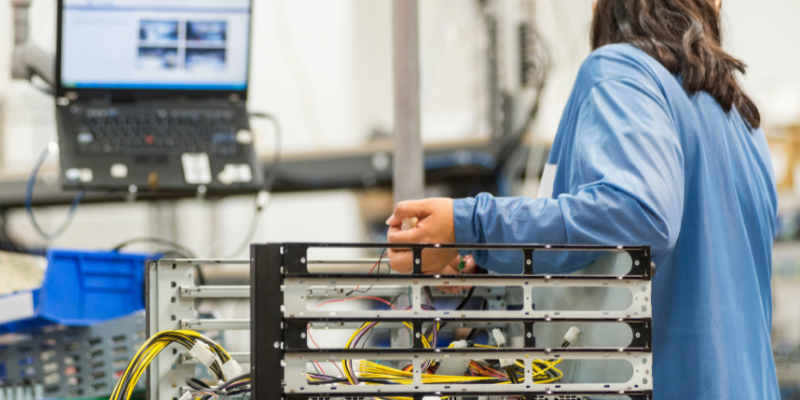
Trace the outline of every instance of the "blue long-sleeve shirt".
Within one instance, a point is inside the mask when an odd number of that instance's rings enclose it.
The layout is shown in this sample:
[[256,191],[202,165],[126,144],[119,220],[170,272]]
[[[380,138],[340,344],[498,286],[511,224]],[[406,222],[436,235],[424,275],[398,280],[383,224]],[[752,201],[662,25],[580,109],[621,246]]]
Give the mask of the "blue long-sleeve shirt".
[[[659,399],[780,399],[770,343],[772,311],[771,286],[772,244],[776,229],[777,195],[767,143],[761,129],[750,129],[735,108],[728,113],[706,92],[688,95],[679,79],[648,55],[630,44],[609,45],[594,51],[582,66],[564,114],[547,163],[557,165],[551,198],[494,198],[486,194],[454,201],[454,224],[457,243],[544,243],[558,244],[649,245],[658,268],[653,283],[654,396]],[[542,254],[534,260],[537,273],[567,273],[585,266],[593,255]],[[522,253],[480,251],[473,253],[479,265],[496,272],[522,272]]]

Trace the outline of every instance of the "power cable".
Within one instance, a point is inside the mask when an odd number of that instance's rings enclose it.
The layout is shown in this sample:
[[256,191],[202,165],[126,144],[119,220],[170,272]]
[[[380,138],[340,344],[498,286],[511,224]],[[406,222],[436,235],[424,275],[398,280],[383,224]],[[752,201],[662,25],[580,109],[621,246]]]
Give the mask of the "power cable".
[[[269,174],[264,183],[264,189],[259,192],[255,200],[255,210],[246,234],[244,239],[234,252],[224,258],[235,258],[240,254],[251,244],[259,225],[261,214],[267,207],[270,201],[270,193],[277,178],[279,173],[282,154],[282,139],[283,141],[282,129],[278,119],[274,115],[264,112],[250,112],[249,116],[255,118],[260,118],[268,120],[275,126],[275,150]],[[222,243],[217,241],[217,244],[211,246],[211,252]]]

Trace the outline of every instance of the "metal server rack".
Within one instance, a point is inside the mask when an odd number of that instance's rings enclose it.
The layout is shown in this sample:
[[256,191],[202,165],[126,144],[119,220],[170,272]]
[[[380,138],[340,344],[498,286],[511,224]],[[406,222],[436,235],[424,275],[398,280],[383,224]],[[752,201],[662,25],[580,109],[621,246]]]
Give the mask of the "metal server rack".
[[[249,260],[222,260],[218,259],[198,260],[183,259],[177,260],[164,260],[150,261],[147,270],[147,337],[164,330],[188,329],[202,331],[235,331],[250,330],[252,325],[249,319],[198,319],[196,307],[196,299],[249,299],[251,294],[251,286],[234,286],[196,285],[195,278],[196,266],[249,265]],[[177,400],[187,388],[185,382],[187,377],[194,376],[197,363],[183,346],[171,345],[152,362],[147,372],[147,392],[149,400]],[[493,288],[483,290],[475,296],[491,296],[491,300],[487,299],[487,304],[492,310],[504,307],[506,302],[510,302],[509,295],[504,288]],[[305,297],[343,296],[336,287],[331,293],[327,284],[322,287],[311,288]],[[249,364],[251,356],[249,352],[230,352],[232,358],[243,364]],[[374,263],[376,260],[336,260],[337,264],[353,264]],[[370,293],[377,295],[394,296],[397,290],[383,290],[377,289]]]
[[[571,399],[577,396],[627,396],[632,399],[652,399],[651,280],[656,268],[651,263],[649,246],[487,245],[391,245],[413,251],[413,273],[409,275],[313,274],[308,272],[308,250],[312,248],[361,248],[384,249],[386,244],[283,243],[251,246],[251,352],[252,398],[256,400],[292,400],[402,396],[420,400],[427,396],[443,397],[524,396],[529,399]],[[425,311],[420,307],[421,291],[425,286],[480,285],[489,283],[499,286],[522,286],[526,300],[536,287],[615,287],[631,291],[632,303],[627,309],[615,311],[536,311],[527,300],[520,311],[494,311],[489,318],[481,311]],[[303,296],[310,285],[370,285],[380,283],[410,287],[414,303],[410,312],[360,310],[335,313],[307,310]],[[307,362],[316,359],[326,360],[375,359],[385,360],[412,360],[414,385],[347,386],[314,386],[307,383],[305,376]],[[305,333],[309,324],[346,324],[377,321],[388,323],[409,322],[413,325],[413,342],[411,349],[309,349]],[[422,340],[423,324],[435,322],[498,322],[518,321],[524,325],[524,347],[488,349],[425,349]],[[522,383],[505,385],[471,384],[422,384],[419,369],[425,360],[442,358],[461,359],[524,359],[526,374]],[[422,274],[422,252],[443,249],[506,251],[520,251],[523,256],[522,275],[432,276]],[[626,323],[634,336],[630,344],[623,348],[536,348],[533,325],[559,322]],[[634,372],[630,380],[622,383],[576,384],[534,384],[531,371],[532,358],[574,360],[623,360],[629,362]],[[533,253],[538,251],[626,252],[631,258],[630,272],[623,276],[553,276],[535,275]]]
[[[148,337],[165,330],[225,331],[234,330],[250,330],[250,323],[249,319],[199,319],[196,310],[196,299],[246,299],[250,297],[250,286],[195,286],[195,267],[207,265],[248,265],[248,260],[220,260],[216,259],[200,260],[180,259],[182,260],[158,260],[149,262],[146,274],[146,291],[147,331]],[[185,348],[172,343],[153,360],[147,370],[147,399],[152,400],[177,400],[188,389],[185,384],[185,378],[195,376],[196,361]],[[231,357],[238,362],[246,364],[250,362],[250,353],[242,353],[230,352]]]

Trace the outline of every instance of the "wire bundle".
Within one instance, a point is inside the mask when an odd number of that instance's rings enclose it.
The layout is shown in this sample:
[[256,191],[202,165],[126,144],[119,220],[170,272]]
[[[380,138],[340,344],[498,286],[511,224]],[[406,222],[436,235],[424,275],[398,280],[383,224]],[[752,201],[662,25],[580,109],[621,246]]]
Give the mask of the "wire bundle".
[[[436,375],[439,365],[437,361],[427,360],[420,369],[422,384],[518,384],[524,382],[525,372],[525,365],[517,360],[506,360],[470,361],[466,373],[461,376]],[[353,360],[343,360],[341,363],[343,376],[337,377],[327,375],[319,368],[316,374],[312,373],[307,374],[308,383],[314,385],[330,385],[334,384],[353,385],[404,385],[413,384],[413,365],[409,365],[402,369],[398,369],[365,360],[360,360],[358,374],[353,367]],[[562,360],[544,360],[536,359],[531,363],[534,383],[541,384],[555,382],[564,377],[563,372],[556,368]],[[381,322],[370,321],[364,323],[355,330],[345,345],[346,349],[357,348],[358,344],[371,333]],[[424,348],[435,348],[439,331],[445,324],[435,323],[430,326],[421,338]],[[411,307],[397,309],[392,302],[374,297],[361,296],[343,299],[331,300],[320,304],[315,309],[331,303],[359,299],[369,299],[382,302],[396,311],[410,311]],[[425,288],[425,294],[428,304],[420,306],[426,310],[435,310],[433,299],[429,289]],[[567,347],[576,338],[579,331],[574,327],[565,339],[563,347]],[[496,348],[505,343],[505,337],[498,341],[499,346],[480,345],[467,342],[469,347],[488,348]],[[462,309],[473,293],[473,289],[456,309]],[[414,327],[409,323],[404,321],[403,325],[411,331]],[[390,397],[394,400],[407,400],[401,397]],[[502,336],[498,329],[496,335]],[[454,347],[454,342],[448,347]],[[505,369],[505,374],[499,371]]]
[[[344,347],[348,349],[356,348],[360,340],[370,331],[381,323],[372,321],[363,323],[352,335]],[[353,385],[358,385],[360,377],[354,373],[353,364],[353,360],[342,360],[343,373],[348,382]],[[425,348],[434,348],[438,337],[438,323],[432,326],[432,333],[420,336],[424,347]],[[422,365],[422,370],[425,371],[430,367],[432,361],[428,360]],[[410,331],[414,330],[412,324],[408,322],[403,322],[404,326]],[[421,309],[432,310],[432,307],[423,305]],[[407,307],[397,311],[409,311],[412,307]],[[392,309],[395,306],[391,305]]]
[[171,344],[176,343],[190,350],[194,348],[196,344],[201,343],[209,348],[215,359],[210,363],[209,368],[220,380],[224,380],[222,365],[231,360],[230,354],[214,341],[194,331],[180,330],[161,332],[151,337],[138,351],[117,383],[109,400],[129,400],[136,384],[148,366],[157,355]]
[[251,392],[251,376],[249,372],[236,377],[222,384],[215,388],[208,386],[205,382],[193,377],[187,378],[186,384],[197,392],[191,394],[191,398],[195,400],[209,400],[210,398],[219,399],[220,397],[233,396]]

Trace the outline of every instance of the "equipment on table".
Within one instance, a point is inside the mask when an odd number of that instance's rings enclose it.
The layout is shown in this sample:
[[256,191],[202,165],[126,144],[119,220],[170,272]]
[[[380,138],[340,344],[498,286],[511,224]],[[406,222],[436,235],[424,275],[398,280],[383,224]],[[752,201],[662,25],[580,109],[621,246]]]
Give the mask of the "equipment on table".
[[[149,365],[149,399],[154,400],[248,396],[255,399],[374,398],[421,399],[429,395],[441,398],[488,396],[517,396],[544,400],[607,396],[652,399],[651,282],[654,271],[647,246],[473,245],[391,245],[413,251],[414,271],[411,275],[390,274],[383,257],[377,260],[309,259],[309,250],[351,248],[382,251],[386,244],[279,243],[251,246],[251,286],[197,286],[194,279],[195,265],[245,264],[249,261],[203,260],[161,260],[148,264],[148,332],[250,330],[251,353],[229,353],[224,357],[198,355],[191,343],[166,343]],[[431,276],[422,274],[422,251],[457,250],[519,251],[521,275],[473,275]],[[533,253],[554,251],[614,252],[629,255],[627,272],[617,275],[536,276]],[[608,310],[538,309],[532,301],[542,290],[574,288],[621,291],[630,295],[630,304]],[[194,307],[198,299],[227,299],[250,298],[251,320],[198,320]],[[219,370],[215,381],[199,381],[193,377],[195,363],[200,363],[214,369],[233,360],[236,365],[251,363],[239,377]],[[592,368],[608,380],[580,382],[580,368]],[[612,342],[601,344],[596,333],[613,326],[618,333]],[[475,286],[460,295],[440,294],[435,287]],[[349,274],[331,271],[332,265],[351,268],[355,265],[370,273]],[[611,375],[623,371],[628,375],[621,379]],[[138,364],[132,370],[142,370],[148,365]],[[126,396],[116,396],[113,400],[127,400]]]
[[215,0],[199,2],[187,0],[163,0],[159,1],[117,0],[90,2],[83,0],[59,0],[58,5],[58,31],[56,81],[57,116],[63,188],[68,189],[93,189],[141,191],[254,192],[263,187],[263,172],[256,157],[246,109],[250,40],[251,0]]
[[113,251],[81,251],[57,249],[49,249],[47,253],[47,267],[41,287],[0,296],[0,334],[15,332],[28,332],[50,325],[87,326],[144,309],[144,270],[145,262],[151,255],[124,253]]

